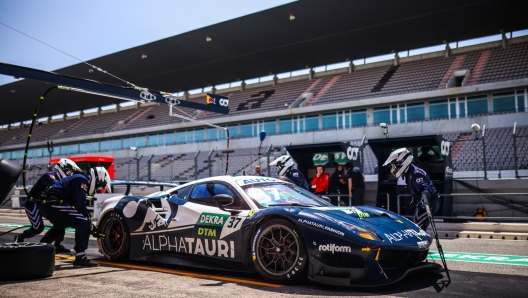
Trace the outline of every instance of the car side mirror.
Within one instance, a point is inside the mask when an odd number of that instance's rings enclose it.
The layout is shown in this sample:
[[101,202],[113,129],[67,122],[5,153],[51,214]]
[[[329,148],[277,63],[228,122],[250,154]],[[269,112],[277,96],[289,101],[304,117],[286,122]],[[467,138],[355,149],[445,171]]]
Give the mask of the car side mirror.
[[320,196],[321,198],[330,203],[331,201],[331,199],[329,197],[325,196]]
[[217,206],[219,209],[231,213],[231,215],[235,215],[241,212],[242,211],[236,210],[229,210],[224,208],[224,206],[227,206],[233,203],[234,199],[230,195],[224,194],[219,194],[214,196],[213,197],[213,201]]

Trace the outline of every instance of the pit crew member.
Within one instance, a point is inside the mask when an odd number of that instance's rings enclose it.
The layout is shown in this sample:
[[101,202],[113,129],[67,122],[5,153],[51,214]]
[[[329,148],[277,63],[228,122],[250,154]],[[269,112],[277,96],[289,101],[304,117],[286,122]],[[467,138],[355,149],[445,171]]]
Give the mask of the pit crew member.
[[86,257],[85,252],[88,246],[88,242],[92,226],[91,217],[86,207],[86,201],[87,195],[92,196],[103,188],[107,192],[111,193],[110,184],[110,178],[108,173],[104,167],[97,167],[90,169],[89,175],[76,174],[67,177],[59,181],[46,190],[47,200],[41,205],[42,214],[47,218],[56,222],[57,226],[75,228],[75,245],[76,257],[74,263],[74,267],[93,267],[99,265]]
[[397,178],[403,175],[403,177],[408,187],[412,197],[411,206],[415,206],[413,220],[422,230],[426,230],[430,223],[426,211],[423,198],[427,198],[432,214],[436,212],[440,204],[440,200],[436,189],[426,172],[413,164],[413,156],[410,151],[405,148],[401,148],[392,152],[383,165],[384,166],[391,165],[391,173]]

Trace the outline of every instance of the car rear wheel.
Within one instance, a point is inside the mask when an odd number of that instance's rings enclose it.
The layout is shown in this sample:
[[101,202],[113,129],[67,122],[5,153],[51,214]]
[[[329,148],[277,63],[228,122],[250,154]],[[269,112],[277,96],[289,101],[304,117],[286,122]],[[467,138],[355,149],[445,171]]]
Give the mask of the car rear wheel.
[[118,261],[122,261],[128,259],[130,251],[130,236],[127,223],[124,217],[120,212],[113,211],[106,215],[101,222],[100,227],[101,232],[106,236],[98,239],[102,254],[109,260]]
[[254,236],[252,244],[252,257],[253,263],[257,271],[262,277],[269,281],[281,283],[289,283],[306,277],[305,268],[308,261],[304,240],[296,227],[288,221],[280,219],[273,219],[260,226]]

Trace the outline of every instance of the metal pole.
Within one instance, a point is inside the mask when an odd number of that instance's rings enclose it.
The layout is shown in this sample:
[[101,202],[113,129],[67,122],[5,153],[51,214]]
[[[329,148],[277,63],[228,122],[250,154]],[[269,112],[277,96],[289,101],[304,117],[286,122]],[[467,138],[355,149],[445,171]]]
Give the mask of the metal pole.
[[141,155],[137,160],[136,164],[137,168],[136,179],[137,180],[139,181],[140,179],[140,160],[142,159],[143,155]]
[[270,156],[271,152],[272,144],[270,144],[266,153],[267,155],[267,166],[268,164],[267,171],[268,175],[266,176],[271,177],[270,168],[269,166],[270,162]]
[[213,176],[212,175],[212,166],[211,157],[214,151],[214,147],[209,154],[208,157],[208,161],[209,173],[209,177]]
[[518,135],[514,134],[511,136],[513,137],[513,141],[514,157],[515,175],[516,178],[519,178],[518,169],[517,149],[517,146],[516,142],[517,136]]
[[151,160],[153,159],[154,155],[153,153],[150,158],[148,160],[148,181],[151,181]]
[[483,148],[483,152],[482,150],[483,155],[483,159],[484,173],[484,178],[487,179],[488,179],[487,174],[487,167],[486,150],[485,142],[484,129],[483,131],[482,140]]
[[194,174],[194,179],[197,180],[198,178],[197,179],[198,173],[198,164],[197,160],[199,153],[200,155],[200,150],[197,150],[199,151],[195,154],[194,159],[194,167],[195,165]]
[[257,154],[258,163],[259,167],[261,165],[260,158],[261,155],[260,154],[261,147],[262,143],[262,141],[261,141],[258,148],[258,156]]
[[173,166],[174,168],[174,158],[172,158],[171,167],[171,175],[169,181],[173,181],[174,179]]
[[360,146],[361,156],[361,172],[363,173],[365,172],[364,167],[364,149],[365,145],[366,135],[364,135],[361,142]]

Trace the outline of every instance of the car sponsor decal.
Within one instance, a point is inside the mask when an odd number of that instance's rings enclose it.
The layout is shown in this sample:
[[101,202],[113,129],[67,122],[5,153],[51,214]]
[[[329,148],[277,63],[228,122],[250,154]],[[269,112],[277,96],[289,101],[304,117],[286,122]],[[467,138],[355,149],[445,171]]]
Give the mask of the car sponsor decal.
[[205,212],[201,214],[197,223],[197,225],[202,225],[210,226],[223,227],[225,222],[228,217],[229,219],[229,215],[224,214],[220,214],[208,213]]
[[337,246],[334,244],[328,244],[324,245],[319,245],[319,251],[328,252],[332,252],[333,255],[336,252],[341,252],[350,253],[351,251],[351,247],[349,246]]
[[387,239],[388,240],[392,243],[393,242],[398,242],[405,238],[406,239],[413,237],[420,239],[418,240],[422,240],[421,235],[422,237],[426,237],[430,236],[425,231],[421,229],[417,231],[411,229],[407,229],[405,230],[401,230],[401,231],[388,234],[386,233],[384,234]]
[[258,210],[250,210],[249,215],[249,217],[253,216]]
[[322,224],[311,221],[304,219],[300,219],[302,218],[298,219],[298,222],[309,225],[337,234],[341,236],[344,236],[344,232],[340,231]]
[[355,230],[359,229],[358,228],[357,226],[334,218],[323,213],[314,213],[314,215],[317,215],[335,223],[346,229],[350,231]]
[[247,217],[231,216],[227,214],[219,214],[203,212],[199,217],[193,232],[194,237],[195,236],[217,238],[222,239],[227,236],[241,229],[243,223]]
[[196,236],[205,237],[218,238],[216,237],[220,235],[220,233],[219,229],[212,227],[195,227],[194,231]]
[[158,234],[149,234],[144,237],[142,249],[149,251],[171,251],[190,254],[211,256],[216,257],[230,258],[235,259],[235,246],[234,241],[228,241],[212,239],[204,239],[188,237],[180,237],[174,236],[173,238]]
[[252,178],[236,180],[235,182],[239,185],[241,186],[249,184],[260,183],[273,182],[277,182],[278,180],[274,178],[263,177],[261,178]]
[[355,207],[350,207],[346,208],[340,209],[340,211],[358,218],[358,219],[362,219],[370,217],[370,214],[367,212],[362,211],[359,209]]
[[353,207],[327,207],[317,208],[318,210],[325,211],[340,211],[359,219],[362,219],[370,217],[370,213],[363,211],[356,207],[352,206]]

